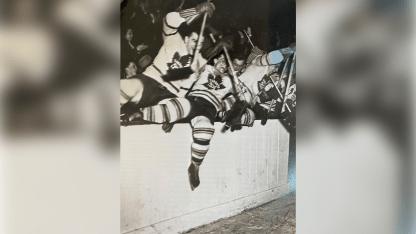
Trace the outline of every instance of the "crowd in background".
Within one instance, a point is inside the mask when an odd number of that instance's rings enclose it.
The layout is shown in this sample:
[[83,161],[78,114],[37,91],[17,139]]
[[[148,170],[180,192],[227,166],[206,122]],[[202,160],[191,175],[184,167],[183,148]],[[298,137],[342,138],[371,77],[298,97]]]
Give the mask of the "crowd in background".
[[[251,5],[223,1],[216,3],[216,15],[207,21],[206,30],[210,33],[219,38],[232,35],[235,47],[230,51],[233,58],[247,59],[253,46],[255,46],[264,51],[270,51],[287,47],[295,42],[295,24],[294,17],[279,17],[278,12],[269,12],[268,5],[254,2],[250,2]],[[150,65],[157,54],[163,43],[162,36],[162,22],[167,13],[190,8],[201,2],[201,0],[122,0],[121,6],[121,79],[131,77],[144,71],[146,67]],[[294,8],[294,4],[288,4],[280,8],[280,11],[290,12]],[[247,11],[251,6],[255,7],[253,10]],[[208,39],[204,43],[210,43]]]

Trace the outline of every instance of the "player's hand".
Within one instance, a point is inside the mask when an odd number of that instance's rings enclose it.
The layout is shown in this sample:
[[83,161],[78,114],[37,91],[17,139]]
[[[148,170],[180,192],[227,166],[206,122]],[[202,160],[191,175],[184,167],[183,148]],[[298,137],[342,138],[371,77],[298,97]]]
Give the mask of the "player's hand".
[[137,111],[139,112],[136,112],[132,114],[128,117],[128,120],[131,121],[138,118],[140,119],[144,116],[143,115],[141,111]]
[[195,8],[198,14],[207,13],[209,18],[211,17],[215,9],[215,7],[213,3],[208,2],[204,2],[199,4],[195,7]]
[[136,50],[140,52],[148,48],[150,46],[146,45],[141,44],[141,45],[138,46],[137,45]]
[[201,51],[202,48],[204,44],[204,40],[198,40],[198,44],[197,45],[196,50]]
[[254,109],[252,109],[256,116],[260,118],[261,119],[261,123],[263,126],[267,123],[268,117],[267,109],[266,111],[263,107],[262,108],[258,102],[253,108]]
[[197,74],[199,74],[199,62],[197,58],[192,62],[192,63],[190,67],[191,67],[192,71],[193,71]]

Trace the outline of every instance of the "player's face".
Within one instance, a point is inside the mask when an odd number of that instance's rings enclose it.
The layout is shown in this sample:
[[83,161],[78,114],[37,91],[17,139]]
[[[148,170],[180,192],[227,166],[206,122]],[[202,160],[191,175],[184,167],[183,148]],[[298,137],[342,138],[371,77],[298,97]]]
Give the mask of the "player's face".
[[130,63],[125,69],[127,78],[128,78],[137,74],[137,67],[134,62],[130,62]]
[[[233,67],[234,69],[237,73],[241,71],[245,62],[246,61],[242,60],[234,59],[233,62]],[[231,74],[231,70],[229,67],[229,71]]]
[[[188,53],[192,55],[193,55],[196,48],[197,43],[198,41],[198,37],[199,37],[197,33],[193,32],[189,37],[185,37],[185,41]],[[199,45],[201,48],[204,40],[203,36]]]
[[278,73],[276,72],[275,72],[271,74],[270,77],[274,82],[277,82],[279,79]]
[[240,71],[242,68],[245,62],[246,61],[242,60],[234,59],[233,62],[233,66],[236,71]]
[[133,37],[133,33],[132,29],[128,29],[127,34],[126,32],[125,38],[128,40],[126,41],[131,41]]
[[221,73],[225,73],[227,70],[227,65],[225,59],[222,57],[218,59],[215,63],[214,68]]

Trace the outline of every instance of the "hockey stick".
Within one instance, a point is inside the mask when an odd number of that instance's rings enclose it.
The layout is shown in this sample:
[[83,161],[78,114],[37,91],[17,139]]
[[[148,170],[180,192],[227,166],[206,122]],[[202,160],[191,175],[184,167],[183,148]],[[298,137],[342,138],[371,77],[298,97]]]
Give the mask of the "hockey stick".
[[295,51],[293,57],[292,61],[291,68],[290,68],[288,80],[286,86],[286,90],[284,94],[284,98],[282,107],[281,112],[282,114],[284,111],[285,105],[283,104],[286,104],[288,91],[290,86],[290,84],[292,77],[292,73],[294,68],[294,64],[296,63],[292,62],[295,61],[296,57],[296,53]]
[[[194,54],[193,62],[197,62],[194,60],[197,60],[197,57],[200,52],[200,50],[202,46],[199,46],[199,45],[201,42],[202,38],[206,23],[207,17],[207,12],[204,13],[203,21],[201,27],[200,33],[198,39],[196,47],[196,50]],[[199,72],[199,68],[197,65],[196,71],[197,69],[197,73]],[[210,2],[209,0],[207,1]]]
[[[229,64],[232,74],[234,79],[231,79],[231,80],[233,87],[234,93],[238,93],[238,99],[240,99],[240,101],[244,101],[244,103],[243,107],[239,111],[237,116],[241,116],[243,111],[245,110],[248,104],[246,100],[245,99],[244,94],[241,89],[240,91],[237,87],[236,84],[237,82],[238,84],[242,83],[239,79],[233,67],[227,48],[224,46],[223,45],[223,49]],[[222,129],[221,132],[223,133],[227,131],[231,126],[226,121],[226,123]],[[216,43],[216,41],[212,33],[209,34],[213,42]],[[225,118],[227,115],[223,117]]]
[[[240,93],[236,87],[236,83],[241,83],[241,82],[238,78],[236,72],[233,67],[230,56],[229,55],[227,48],[224,46],[223,45],[223,49],[229,64],[233,77],[233,79],[231,79],[233,87],[234,93]],[[212,33],[209,34],[213,42],[216,43],[216,41]],[[241,96],[240,99],[245,100],[244,96],[242,94],[242,98]]]
[[254,48],[254,44],[252,42],[250,38],[244,28],[243,30],[245,33],[249,41],[253,48]]

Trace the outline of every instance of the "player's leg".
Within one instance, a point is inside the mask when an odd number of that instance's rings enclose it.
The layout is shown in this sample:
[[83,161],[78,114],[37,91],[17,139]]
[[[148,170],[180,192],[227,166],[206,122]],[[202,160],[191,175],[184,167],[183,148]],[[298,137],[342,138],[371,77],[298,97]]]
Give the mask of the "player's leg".
[[129,102],[136,103],[140,102],[144,89],[144,83],[139,78],[135,78],[133,79],[124,79],[120,80],[120,106],[123,106]]
[[185,98],[171,98],[173,99],[166,100],[163,104],[159,104],[152,106],[142,108],[130,116],[130,120],[137,118],[139,118],[149,122],[158,123],[172,123],[187,117],[191,110],[191,105],[189,101]]
[[193,138],[193,142],[191,146],[191,163],[188,169],[188,173],[190,185],[192,190],[199,186],[200,182],[199,177],[199,168],[203,161],[209,149],[210,143],[215,131],[213,123],[207,117],[203,116],[197,116],[191,120],[192,132]]
[[222,100],[221,105],[221,109],[218,113],[217,115],[219,118],[223,118],[224,117],[226,112],[229,111],[237,100],[237,97],[233,95],[230,95]]

